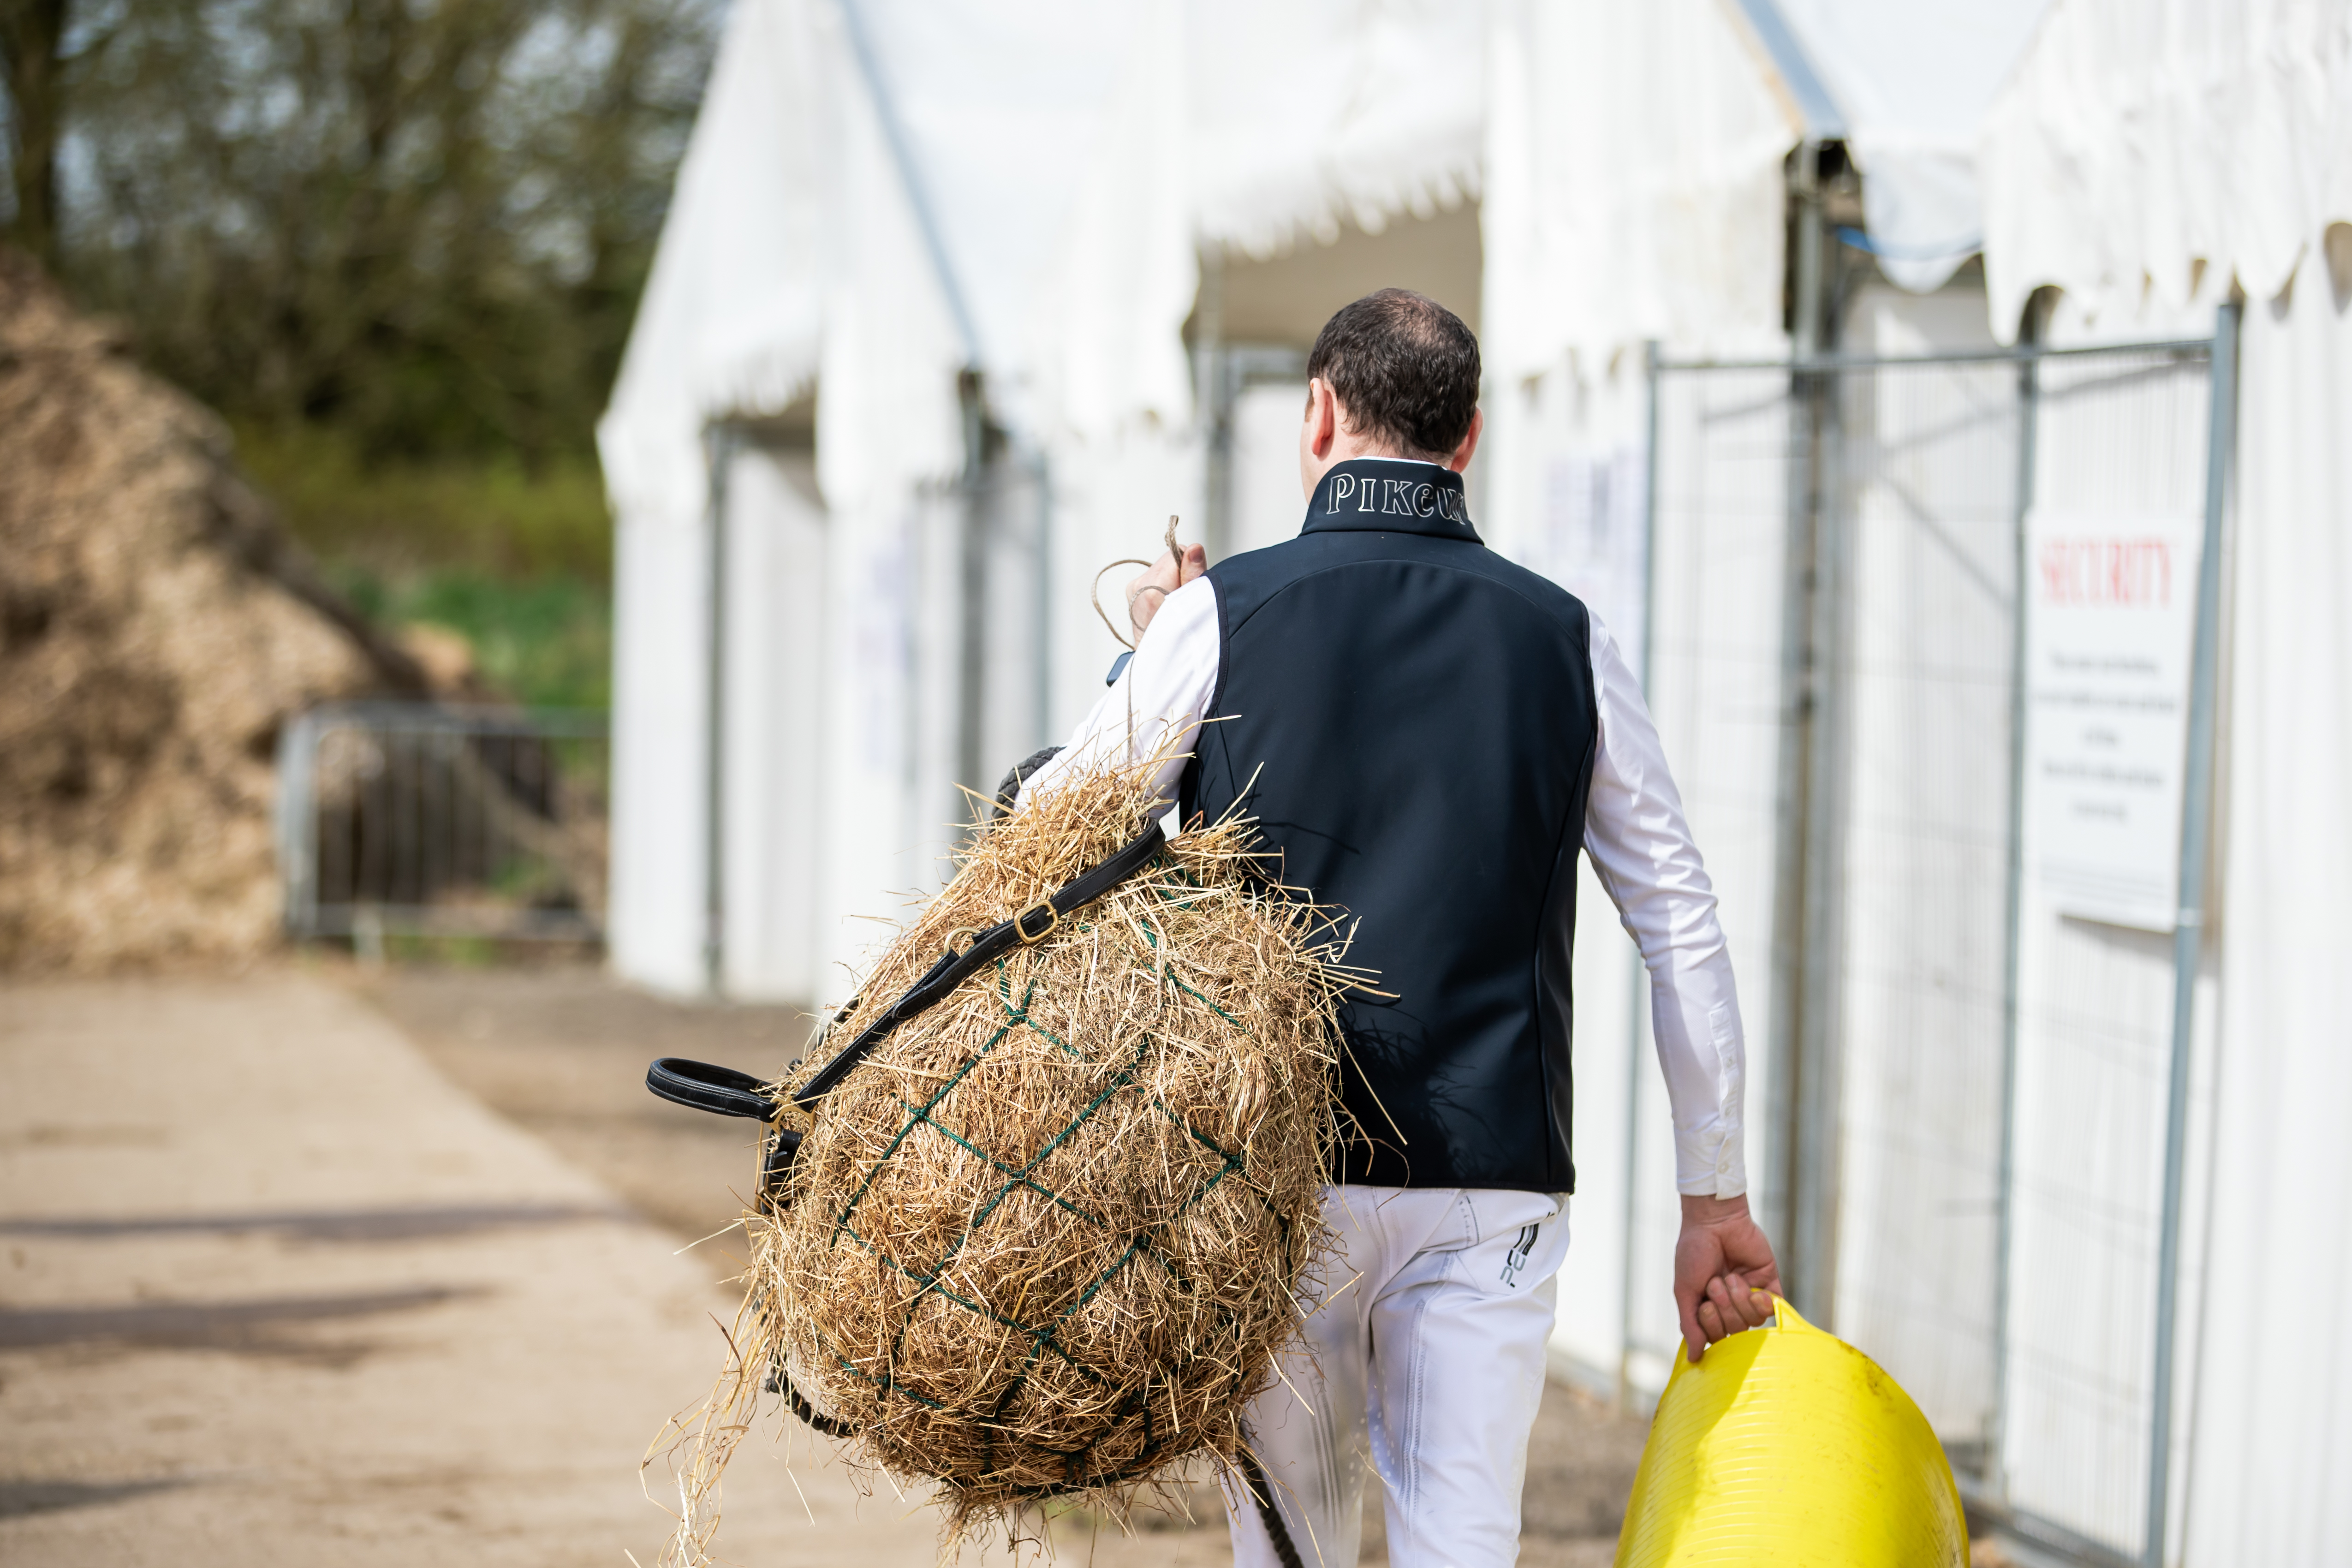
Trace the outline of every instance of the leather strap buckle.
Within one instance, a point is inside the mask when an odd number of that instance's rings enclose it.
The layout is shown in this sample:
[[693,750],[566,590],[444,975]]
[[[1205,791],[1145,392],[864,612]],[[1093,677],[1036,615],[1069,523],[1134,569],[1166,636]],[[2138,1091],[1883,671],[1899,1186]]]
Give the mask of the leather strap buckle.
[[[1063,913],[1048,900],[1040,900],[1012,917],[1014,932],[1024,945],[1034,946],[1041,942],[1058,927]],[[1046,924],[1033,932],[1029,924],[1030,917],[1043,910],[1046,918]]]

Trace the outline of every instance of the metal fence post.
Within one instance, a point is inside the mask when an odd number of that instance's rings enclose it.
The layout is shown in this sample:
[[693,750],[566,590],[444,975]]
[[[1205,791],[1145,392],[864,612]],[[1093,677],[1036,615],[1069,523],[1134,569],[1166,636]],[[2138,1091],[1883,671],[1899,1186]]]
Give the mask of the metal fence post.
[[1834,1329],[1843,1119],[1839,1018],[1843,1009],[1846,746],[1848,622],[1851,611],[1850,534],[1843,458],[1844,399],[1856,376],[1876,374],[1847,370],[1818,373],[1810,386],[1811,574],[1807,613],[1805,760],[1803,769],[1799,994],[1796,1004],[1794,1130],[1790,1239],[1794,1255],[1793,1283],[1822,1326]]
[[[1035,489],[1036,572],[1037,602],[1034,619],[1034,697],[1036,718],[1034,738],[1039,746],[1055,743],[1061,737],[1053,714],[1055,630],[1054,622],[1054,510],[1050,460],[1041,449],[1031,458],[1030,466]],[[985,785],[989,781],[977,778],[975,785]]]
[[[959,484],[961,500],[958,563],[958,647],[954,781],[975,792],[988,788],[985,739],[989,680],[990,560],[995,490],[1001,476],[992,457],[984,382],[978,372],[967,370],[959,376],[965,459]],[[970,807],[969,800],[959,800],[959,816]]]
[[2232,456],[2241,306],[2230,301],[2218,309],[2210,367],[2209,451],[2183,787],[2178,911],[2174,944],[2174,997],[2159,1246],[2148,1489],[2143,1556],[2149,1568],[2164,1568],[2168,1531],[2174,1377],[2183,1183],[2197,980],[2204,948],[2217,701],[2222,538]]
[[1766,1117],[1773,1143],[1770,1161],[1759,1172],[1763,1224],[1778,1247],[1784,1286],[1809,1313],[1821,1314],[1822,1306],[1807,1293],[1799,1217],[1803,1184],[1800,1173],[1804,1094],[1802,1058],[1807,931],[1805,896],[1812,731],[1816,709],[1812,600],[1816,588],[1820,464],[1817,396],[1825,374],[1819,366],[1826,327],[1822,284],[1822,211],[1818,173],[1820,144],[1808,139],[1794,152],[1790,191],[1795,226],[1790,385],[1790,448],[1782,589],[1781,736],[1776,767],[1774,899]]
[[299,938],[313,933],[317,921],[318,883],[318,809],[315,784],[315,762],[320,723],[313,713],[304,711],[281,729],[277,746],[278,795],[276,799],[275,827],[284,889],[281,919],[288,934]]
[[2028,701],[2028,521],[2034,497],[2039,413],[2039,361],[2027,357],[2017,367],[2018,421],[2013,555],[2008,832],[2004,923],[2000,1114],[1996,1176],[1996,1226],[1991,1334],[1991,1409],[1985,1470],[1979,1479],[1997,1497],[2007,1497],[2005,1456],[2015,1142],[2015,1098],[2020,1026],[2020,970],[2022,942],[2023,835]]
[[[1631,998],[1626,1034],[1628,1076],[1626,1082],[1622,1184],[1623,1238],[1621,1279],[1621,1331],[1616,1404],[1621,1410],[1629,1407],[1636,1305],[1635,1266],[1637,1260],[1639,1107],[1643,1062],[1643,1002],[1646,997],[1646,966],[1638,949],[1629,957]],[[1651,700],[1657,609],[1655,587],[1659,500],[1661,416],[1661,343],[1654,339],[1644,342],[1645,418],[1643,593],[1643,608],[1642,646],[1636,652],[1644,704]]]

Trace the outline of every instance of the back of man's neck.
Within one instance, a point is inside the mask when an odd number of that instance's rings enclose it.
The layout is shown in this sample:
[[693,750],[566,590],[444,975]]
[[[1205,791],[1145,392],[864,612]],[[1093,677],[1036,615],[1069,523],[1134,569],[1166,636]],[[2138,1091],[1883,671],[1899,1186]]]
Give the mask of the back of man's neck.
[[1391,451],[1377,450],[1363,450],[1350,453],[1337,459],[1332,466],[1337,467],[1338,463],[1357,460],[1375,460],[1412,463],[1443,468],[1448,466],[1442,461],[1426,458],[1407,456]]

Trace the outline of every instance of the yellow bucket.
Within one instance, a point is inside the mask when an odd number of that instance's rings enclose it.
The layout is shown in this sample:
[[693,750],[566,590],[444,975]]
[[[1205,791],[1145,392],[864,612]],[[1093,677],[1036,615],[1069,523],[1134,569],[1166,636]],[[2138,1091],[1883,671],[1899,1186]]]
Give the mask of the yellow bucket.
[[1969,1552],[1960,1500],[1944,1450],[1920,1411],[1891,1377],[1854,1348],[1806,1322],[1783,1301],[1776,1301],[1776,1325],[1735,1334],[1713,1345],[1696,1366],[1679,1352],[1645,1447],[1615,1557],[1616,1568],[1725,1568],[1733,1564],[1771,1564],[1775,1568],[1965,1568]]

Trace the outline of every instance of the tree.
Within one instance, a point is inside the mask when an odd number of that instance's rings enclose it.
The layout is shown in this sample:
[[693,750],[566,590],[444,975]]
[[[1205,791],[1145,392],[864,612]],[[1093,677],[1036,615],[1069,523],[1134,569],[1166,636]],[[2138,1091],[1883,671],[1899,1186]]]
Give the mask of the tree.
[[[585,449],[621,350],[710,56],[716,0],[136,0],[74,75],[63,109],[66,186],[31,169],[38,121],[10,44],[12,164],[19,192],[48,190],[58,271],[85,302],[123,317],[148,362],[236,417],[335,426],[374,459],[514,451],[529,461]],[[67,0],[0,0],[0,7],[47,9],[63,29]],[[20,230],[46,221],[20,194]]]
[[56,176],[58,134],[60,127],[67,0],[0,0],[0,75],[5,75],[9,104],[8,152],[15,207],[12,236],[21,246],[44,261],[53,261],[58,212]]

